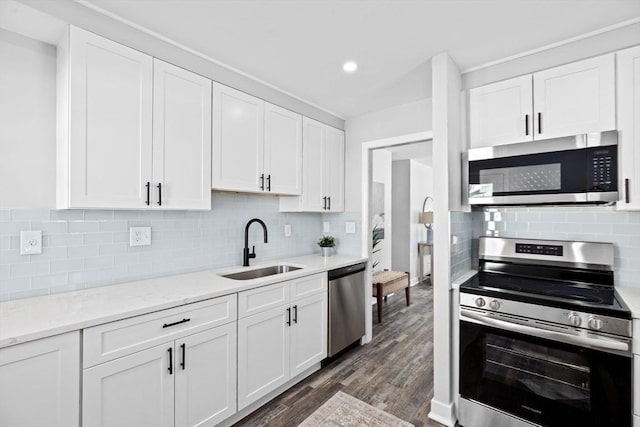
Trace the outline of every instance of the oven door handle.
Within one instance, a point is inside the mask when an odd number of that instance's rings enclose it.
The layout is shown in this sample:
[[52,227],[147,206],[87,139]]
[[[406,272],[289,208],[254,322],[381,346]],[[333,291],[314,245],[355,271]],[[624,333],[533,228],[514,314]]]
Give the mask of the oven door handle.
[[491,318],[468,310],[460,309],[460,320],[476,323],[487,326],[491,326],[517,333],[521,333],[532,336],[577,345],[588,346],[593,348],[625,352],[629,352],[629,344],[624,342],[603,338],[592,338],[581,336],[570,335],[559,332],[522,325],[502,320]]

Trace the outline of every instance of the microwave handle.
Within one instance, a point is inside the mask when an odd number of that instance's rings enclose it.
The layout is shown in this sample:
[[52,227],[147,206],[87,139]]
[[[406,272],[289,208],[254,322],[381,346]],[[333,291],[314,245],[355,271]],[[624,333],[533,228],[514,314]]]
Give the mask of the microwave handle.
[[625,352],[629,352],[629,347],[628,343],[604,338],[592,338],[581,336],[576,336],[540,328],[517,324],[502,320],[491,318],[468,310],[460,309],[460,320],[472,322],[491,327],[495,327],[509,331],[565,343],[570,344],[586,346],[606,350],[611,350]]

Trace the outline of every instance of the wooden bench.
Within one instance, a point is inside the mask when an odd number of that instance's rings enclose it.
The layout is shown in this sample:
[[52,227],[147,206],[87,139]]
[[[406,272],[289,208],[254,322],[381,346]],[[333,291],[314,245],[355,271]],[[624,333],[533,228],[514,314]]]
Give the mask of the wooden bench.
[[384,271],[373,273],[372,284],[373,282],[373,294],[377,299],[378,324],[382,322],[382,308],[383,298],[385,302],[389,294],[405,289],[406,301],[408,307],[410,303],[409,272],[390,271],[386,270]]

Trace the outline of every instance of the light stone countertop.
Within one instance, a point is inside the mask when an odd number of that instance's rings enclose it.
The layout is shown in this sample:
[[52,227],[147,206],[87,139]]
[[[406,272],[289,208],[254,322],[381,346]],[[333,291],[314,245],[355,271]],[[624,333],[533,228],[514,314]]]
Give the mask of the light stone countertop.
[[616,286],[615,288],[618,294],[624,301],[629,308],[631,312],[634,319],[640,319],[640,288],[624,287],[620,287]]
[[[319,255],[309,255],[256,264],[249,267],[231,267],[163,277],[31,298],[22,299],[0,303],[0,348],[130,317],[179,306],[250,289],[368,261],[367,258],[337,255],[325,258]],[[249,270],[271,265],[284,263],[303,268],[294,271],[261,278],[241,281],[224,278],[220,274]]]

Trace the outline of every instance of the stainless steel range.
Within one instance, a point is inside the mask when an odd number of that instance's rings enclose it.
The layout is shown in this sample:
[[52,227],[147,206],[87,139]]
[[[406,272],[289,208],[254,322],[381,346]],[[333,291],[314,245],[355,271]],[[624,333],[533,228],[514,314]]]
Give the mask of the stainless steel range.
[[613,265],[613,244],[603,243],[555,241],[480,237],[480,273],[460,288],[460,402],[459,413],[460,423],[465,427],[530,426],[631,426],[632,359],[631,354],[631,313],[617,296],[614,288]]

